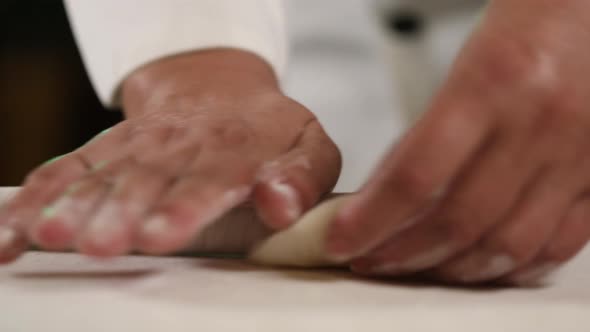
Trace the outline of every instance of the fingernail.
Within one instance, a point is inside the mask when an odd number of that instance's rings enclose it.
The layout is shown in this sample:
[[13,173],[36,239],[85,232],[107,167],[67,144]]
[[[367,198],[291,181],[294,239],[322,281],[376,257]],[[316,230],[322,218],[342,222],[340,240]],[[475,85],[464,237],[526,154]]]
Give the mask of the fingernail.
[[294,221],[300,217],[301,217],[302,211],[299,195],[295,189],[290,185],[286,183],[279,180],[275,180],[277,181],[272,181],[268,184],[271,190],[280,195],[285,203],[285,215],[290,221]]
[[119,231],[123,225],[121,218],[121,213],[120,208],[118,205],[111,203],[107,203],[100,209],[95,217],[91,222],[88,229],[88,235],[92,238],[92,242],[96,244],[104,244],[109,242],[112,240],[113,234]]
[[439,246],[427,251],[419,253],[403,261],[396,263],[400,269],[417,271],[422,269],[429,268],[447,259],[451,256],[452,252],[451,248],[447,245],[439,245]]
[[516,261],[511,257],[507,255],[496,255],[489,260],[484,267],[477,271],[473,273],[469,274],[460,275],[461,281],[467,282],[484,281],[494,279],[500,277],[505,274],[508,273],[516,267]]
[[148,219],[148,221],[143,225],[142,230],[143,235],[150,237],[156,237],[162,234],[165,234],[171,230],[172,226],[168,218],[159,214]]
[[237,205],[247,200],[251,194],[253,189],[251,186],[244,186],[239,188],[227,191],[223,196],[222,200],[223,204],[221,205],[233,206]]
[[352,241],[346,238],[342,237],[337,238],[333,237],[329,232],[328,234],[326,247],[327,253],[326,253],[330,260],[336,262],[345,262],[350,260],[367,254],[373,247],[370,243],[361,247],[352,247]]
[[11,228],[5,227],[0,227],[0,251],[6,250],[11,248],[14,244],[17,238],[17,234],[15,230]]
[[450,257],[452,253],[452,251],[450,247],[446,245],[440,245],[440,246],[430,250],[416,254],[407,258],[394,261],[388,261],[372,267],[372,273],[381,274],[388,273],[386,274],[416,272],[430,268],[444,261]]
[[542,265],[538,267],[522,273],[513,278],[512,280],[515,284],[523,286],[531,286],[536,285],[542,282],[543,278],[550,274],[554,271],[558,269],[559,265],[554,263],[548,263]]

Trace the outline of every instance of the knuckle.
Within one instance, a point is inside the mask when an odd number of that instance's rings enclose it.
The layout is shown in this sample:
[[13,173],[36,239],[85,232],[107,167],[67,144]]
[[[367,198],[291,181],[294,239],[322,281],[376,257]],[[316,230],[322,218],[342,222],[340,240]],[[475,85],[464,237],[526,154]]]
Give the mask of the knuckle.
[[250,141],[252,136],[252,132],[240,121],[228,121],[221,124],[214,125],[210,128],[212,137],[215,139],[211,140],[213,141],[215,146],[226,147],[239,146],[245,144]]

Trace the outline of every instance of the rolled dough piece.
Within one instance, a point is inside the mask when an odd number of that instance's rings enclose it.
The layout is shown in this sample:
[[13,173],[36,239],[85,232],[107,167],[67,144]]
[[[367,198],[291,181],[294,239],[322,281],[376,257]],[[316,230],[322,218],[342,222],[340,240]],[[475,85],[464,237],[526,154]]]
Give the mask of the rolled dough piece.
[[265,265],[307,267],[336,266],[342,263],[327,256],[325,249],[325,238],[328,227],[333,219],[340,206],[349,199],[353,195],[344,195],[329,200],[319,205],[307,213],[296,223],[286,230],[277,233],[264,240],[250,252],[249,259],[255,262]]

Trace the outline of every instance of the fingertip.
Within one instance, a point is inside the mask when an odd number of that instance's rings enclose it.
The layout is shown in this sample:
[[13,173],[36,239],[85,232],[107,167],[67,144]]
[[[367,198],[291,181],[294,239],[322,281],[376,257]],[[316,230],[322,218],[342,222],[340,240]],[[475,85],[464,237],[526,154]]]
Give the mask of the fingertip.
[[254,199],[258,215],[265,224],[275,230],[281,230],[289,227],[300,218],[304,210],[299,193],[294,187],[286,182],[278,180],[273,180],[265,183],[261,183],[254,189]]
[[196,216],[184,218],[175,217],[171,215],[160,213],[149,217],[143,225],[139,228],[136,241],[137,249],[144,253],[152,255],[162,255],[169,254],[182,249],[187,245],[191,238],[197,235],[200,229],[206,226],[201,219]]
[[75,233],[75,229],[62,220],[58,219],[43,219],[33,225],[29,232],[29,235],[33,242],[43,248],[49,250],[64,250],[70,247],[74,238]]
[[23,235],[18,233],[16,229],[5,227],[0,227],[0,265],[11,263],[21,256],[24,251],[28,248],[28,243],[26,239]]
[[130,237],[122,231],[114,230],[106,230],[104,231],[92,231],[84,234],[79,240],[76,246],[77,250],[82,254],[98,258],[108,258],[127,254],[131,249],[131,244]]
[[122,239],[112,237],[107,240],[92,238],[85,238],[81,239],[76,247],[79,253],[92,257],[99,258],[110,258],[127,254],[130,250],[130,247],[126,241]]
[[513,274],[507,277],[502,280],[503,282],[514,286],[521,287],[537,287],[542,286],[547,283],[549,278],[553,273],[559,269],[559,264],[555,263],[544,263],[521,271]]
[[145,253],[157,255],[167,253],[175,244],[174,237],[178,230],[178,226],[173,225],[167,216],[163,215],[154,215],[147,219],[145,223],[140,227],[138,235],[138,249]]

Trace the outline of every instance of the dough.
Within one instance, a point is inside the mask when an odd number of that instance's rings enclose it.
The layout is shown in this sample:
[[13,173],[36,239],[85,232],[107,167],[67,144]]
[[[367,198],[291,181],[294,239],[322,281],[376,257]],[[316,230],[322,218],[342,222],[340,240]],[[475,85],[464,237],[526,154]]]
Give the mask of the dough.
[[266,265],[294,266],[299,267],[314,267],[340,265],[338,261],[328,258],[324,249],[326,232],[330,223],[341,205],[349,199],[352,195],[344,195],[329,200],[319,205],[307,213],[296,223],[286,230],[276,233],[265,240],[250,252],[249,258],[255,262]]

